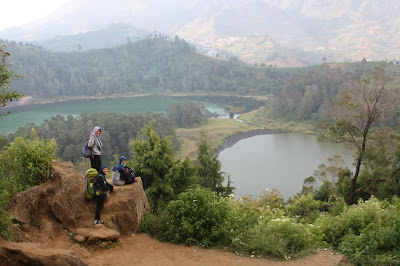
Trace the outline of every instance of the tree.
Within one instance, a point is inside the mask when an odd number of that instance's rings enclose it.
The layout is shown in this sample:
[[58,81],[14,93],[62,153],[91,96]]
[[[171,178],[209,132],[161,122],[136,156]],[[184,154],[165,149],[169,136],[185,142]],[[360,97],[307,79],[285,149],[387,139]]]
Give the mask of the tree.
[[[19,78],[23,76],[24,75],[17,75],[9,68],[13,65],[11,64],[6,61],[7,57],[11,55],[2,48],[0,48],[0,90],[1,88],[0,95],[0,109],[6,106],[6,104],[10,101],[16,100],[23,97],[25,95],[17,93],[17,90],[10,90],[9,86],[11,81]],[[6,115],[11,112],[9,110],[8,112],[4,114],[0,114],[0,117]],[[3,47],[7,47],[4,43]]]
[[146,193],[152,206],[153,210],[157,210],[167,202],[176,198],[179,193],[183,192],[189,187],[194,184],[196,180],[194,167],[188,158],[183,162],[174,160],[172,144],[168,136],[161,139],[156,132],[152,123],[151,123],[143,129],[143,134],[146,140],[133,140],[132,145],[137,165],[135,167],[136,174],[141,176]]
[[387,118],[387,114],[389,114],[398,108],[397,103],[397,99],[393,95],[394,91],[388,88],[388,84],[391,79],[384,69],[384,64],[378,67],[375,67],[373,76],[368,79],[359,81],[357,84],[344,91],[338,95],[335,105],[334,116],[335,121],[334,125],[329,127],[328,136],[333,137],[335,141],[346,142],[350,144],[357,152],[355,158],[355,171],[351,180],[351,185],[349,195],[349,204],[355,204],[355,195],[357,188],[357,179],[360,173],[362,163],[367,149],[368,141],[372,141],[372,137],[376,131],[378,122],[383,122]]
[[206,122],[211,115],[211,114],[204,106],[201,102],[195,101],[186,101],[182,103],[171,102],[168,106],[166,110],[167,115],[169,119],[173,121],[178,127],[191,127],[200,125]]
[[198,147],[198,153],[197,158],[198,166],[198,175],[200,179],[200,184],[204,187],[208,188],[220,195],[225,196],[230,195],[233,191],[234,187],[231,187],[231,182],[229,174],[226,187],[223,184],[225,177],[225,173],[221,171],[221,163],[218,159],[216,155],[214,155],[210,146],[207,140],[206,134],[203,129],[200,133],[200,143]]

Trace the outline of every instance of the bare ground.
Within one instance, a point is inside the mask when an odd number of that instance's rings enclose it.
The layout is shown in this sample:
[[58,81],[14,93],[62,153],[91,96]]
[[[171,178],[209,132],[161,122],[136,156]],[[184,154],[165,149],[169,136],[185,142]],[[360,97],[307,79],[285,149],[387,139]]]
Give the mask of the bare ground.
[[108,249],[100,249],[92,250],[90,256],[87,252],[85,258],[81,257],[82,261],[90,265],[164,265],[162,266],[171,265],[225,265],[229,266],[242,265],[322,265],[326,266],[335,265],[347,265],[344,255],[336,254],[329,251],[317,251],[316,253],[300,259],[292,261],[275,261],[259,258],[242,257],[230,252],[201,248],[196,246],[192,247],[167,243],[163,243],[151,238],[145,234],[137,234],[132,236],[126,237],[120,239],[121,245]]

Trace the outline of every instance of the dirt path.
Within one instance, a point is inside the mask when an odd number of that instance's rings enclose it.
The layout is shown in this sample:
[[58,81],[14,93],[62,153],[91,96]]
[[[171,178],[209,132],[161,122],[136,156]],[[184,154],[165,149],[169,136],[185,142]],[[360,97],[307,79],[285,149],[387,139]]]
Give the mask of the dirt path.
[[264,259],[240,257],[230,252],[203,249],[199,247],[190,247],[159,242],[145,234],[137,234],[133,236],[121,238],[120,241],[123,245],[108,249],[95,249],[89,257],[81,259],[90,266],[99,265],[149,265],[153,266],[158,265],[162,266],[171,265],[225,265],[229,266],[242,265],[314,265],[322,265],[326,266],[335,265],[345,265],[345,259],[343,255],[338,254],[334,254],[329,251],[319,251],[316,253],[295,261],[289,261],[277,262]]

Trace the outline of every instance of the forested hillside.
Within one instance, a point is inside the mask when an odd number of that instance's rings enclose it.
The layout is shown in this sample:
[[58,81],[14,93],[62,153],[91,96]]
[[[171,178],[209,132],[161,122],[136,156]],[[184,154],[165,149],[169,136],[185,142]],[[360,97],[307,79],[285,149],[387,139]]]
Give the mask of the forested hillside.
[[[26,73],[26,78],[14,81],[13,86],[21,92],[40,100],[47,99],[51,100],[69,97],[78,97],[149,93],[154,94],[168,94],[172,93],[199,94],[260,95],[267,96],[274,95],[273,100],[268,103],[274,116],[298,120],[329,119],[331,106],[336,95],[371,72],[376,62],[338,64],[325,64],[317,66],[298,68],[277,68],[265,66],[251,66],[239,61],[236,57],[225,59],[216,59],[196,53],[196,48],[177,37],[172,41],[160,35],[155,38],[150,38],[108,49],[100,49],[81,52],[58,53],[45,50],[38,47],[9,43],[7,49],[11,54],[11,58],[16,73]],[[394,86],[399,83],[400,66],[389,62],[386,67],[393,77]]]
[[192,93],[196,92],[209,93],[258,94],[270,94],[275,90],[281,88],[285,78],[294,69],[276,69],[265,67],[253,67],[240,62],[234,57],[227,60],[220,60],[197,54],[196,48],[177,38],[172,41],[168,41],[163,37],[157,37],[123,45],[110,49],[91,50],[86,52],[57,53],[30,46],[22,46],[18,44],[10,44],[8,50],[12,55],[11,59],[17,73],[26,73],[26,79],[16,81],[13,85],[26,94],[38,98],[52,99],[69,96],[88,96],[130,93]]
[[[278,68],[267,66],[250,66],[240,61],[235,57],[217,59],[198,54],[195,47],[176,37],[173,41],[162,35],[111,48],[63,53],[47,51],[39,47],[12,42],[8,43],[7,51],[11,54],[11,59],[16,73],[25,73],[27,77],[14,81],[12,86],[37,100],[51,100],[63,98],[131,94],[169,94],[173,93],[194,94],[204,94],[255,95],[270,96],[269,109],[274,116],[298,120],[323,120],[330,119],[330,108],[336,95],[369,74],[378,62],[342,63],[335,63],[299,68]],[[399,83],[400,65],[389,62],[385,67],[393,79],[392,85],[396,87]]]

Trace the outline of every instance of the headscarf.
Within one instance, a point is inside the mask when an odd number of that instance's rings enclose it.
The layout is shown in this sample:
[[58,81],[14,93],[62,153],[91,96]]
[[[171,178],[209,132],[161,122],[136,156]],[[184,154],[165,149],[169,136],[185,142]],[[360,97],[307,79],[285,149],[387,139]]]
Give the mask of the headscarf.
[[101,128],[99,126],[95,126],[93,130],[92,131],[94,134],[95,142],[96,142],[99,149],[100,151],[102,148],[102,143],[100,137],[101,136],[97,136],[96,133],[99,129],[101,132]]
[[123,167],[122,162],[124,160],[127,160],[127,157],[123,156],[121,156],[118,163],[114,166],[113,171],[118,171],[124,169],[124,165]]
[[102,174],[100,175],[105,176],[105,174],[103,172],[104,168],[108,168],[108,166],[106,165],[102,165],[100,168],[99,174]]

